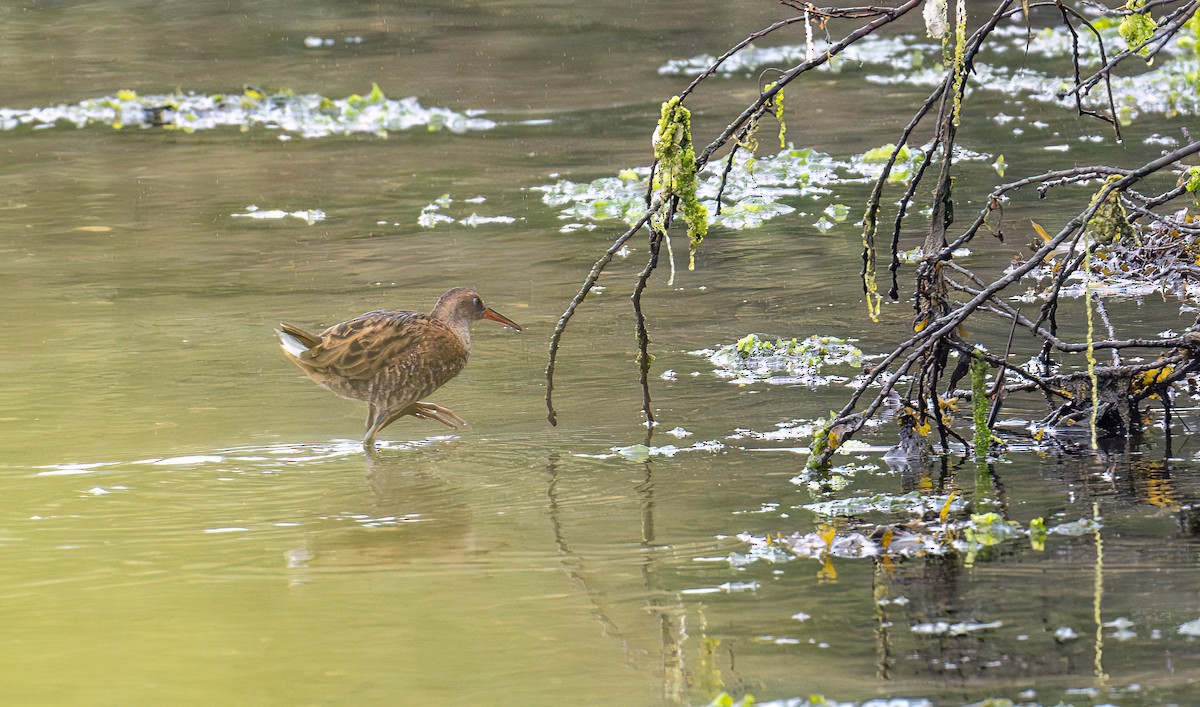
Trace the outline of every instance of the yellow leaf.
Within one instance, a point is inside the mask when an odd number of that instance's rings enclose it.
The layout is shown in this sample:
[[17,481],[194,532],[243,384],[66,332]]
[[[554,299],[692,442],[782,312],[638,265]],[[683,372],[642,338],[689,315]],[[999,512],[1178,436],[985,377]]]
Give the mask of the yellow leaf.
[[1170,376],[1174,369],[1173,365],[1168,365],[1148,370],[1144,372],[1141,378],[1141,382],[1143,387],[1158,383],[1160,383]]
[[817,535],[825,542],[827,550],[830,548],[832,541],[836,535],[836,529],[829,525],[823,524],[818,528]]
[[940,512],[939,517],[942,524],[946,523],[951,508],[951,504],[958,494],[957,489],[950,492]]
[[103,226],[82,226],[71,229],[78,232],[99,233],[111,232],[113,227]]
[[928,320],[926,319],[918,322],[914,325],[913,329],[915,333],[921,332],[928,324]]
[[1036,222],[1031,220],[1031,223],[1036,233],[1046,242],[1051,241],[1051,237],[1045,230],[1041,225]]

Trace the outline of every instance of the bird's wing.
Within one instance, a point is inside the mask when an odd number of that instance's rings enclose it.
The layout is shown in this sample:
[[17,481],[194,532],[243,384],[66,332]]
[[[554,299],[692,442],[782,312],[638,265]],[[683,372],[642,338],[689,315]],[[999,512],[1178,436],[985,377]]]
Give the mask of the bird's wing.
[[466,349],[459,337],[445,325],[421,313],[382,310],[369,313],[322,331],[320,345],[312,347],[304,359],[304,365],[318,371],[329,372],[349,381],[367,381],[386,374],[393,387],[418,390],[418,396],[427,394],[457,373],[466,362]]

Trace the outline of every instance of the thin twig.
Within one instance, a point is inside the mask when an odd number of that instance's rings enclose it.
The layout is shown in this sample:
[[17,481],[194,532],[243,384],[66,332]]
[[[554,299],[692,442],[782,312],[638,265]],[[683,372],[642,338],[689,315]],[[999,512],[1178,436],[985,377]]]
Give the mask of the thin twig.
[[648,260],[637,281],[631,300],[635,315],[637,339],[639,348],[638,359],[641,386],[643,395],[643,409],[648,425],[652,427],[655,421],[651,405],[651,397],[648,378],[652,357],[648,350],[650,341],[645,319],[641,304],[641,298],[650,277],[657,265],[661,246],[664,236],[662,231],[650,225],[649,247],[650,253]]

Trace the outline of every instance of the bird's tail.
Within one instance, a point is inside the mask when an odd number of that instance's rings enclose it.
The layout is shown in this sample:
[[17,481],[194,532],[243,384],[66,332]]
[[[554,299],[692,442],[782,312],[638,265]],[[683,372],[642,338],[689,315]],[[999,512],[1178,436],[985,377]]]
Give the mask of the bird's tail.
[[297,358],[301,357],[320,342],[319,337],[303,329],[285,322],[281,322],[279,327],[276,331],[279,336],[282,348],[290,355]]

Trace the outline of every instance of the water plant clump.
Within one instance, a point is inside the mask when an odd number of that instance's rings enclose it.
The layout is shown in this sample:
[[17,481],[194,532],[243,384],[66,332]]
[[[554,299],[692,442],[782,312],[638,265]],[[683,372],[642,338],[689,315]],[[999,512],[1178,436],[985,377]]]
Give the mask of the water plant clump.
[[[852,219],[852,210],[844,203],[826,203],[846,187],[855,186],[881,173],[892,146],[876,148],[841,159],[811,148],[791,146],[771,154],[757,155],[738,149],[731,162],[707,164],[697,175],[697,197],[706,210],[709,225],[734,230],[758,228],[778,218],[795,214],[799,208],[809,204],[821,213],[810,223],[822,233]],[[646,197],[651,171],[649,167],[624,168],[615,176],[600,177],[589,182],[577,182],[567,179],[533,187],[532,191],[541,192],[543,203],[559,208],[559,218],[565,221],[594,223],[614,219],[633,225],[646,215]],[[922,150],[905,147],[889,181],[896,183],[906,181],[925,160]],[[994,159],[990,154],[962,150],[955,154],[959,159],[984,161]]]
[[[796,558],[827,560],[831,558],[860,559],[881,557],[912,558],[956,555],[969,565],[986,556],[987,548],[1028,543],[1035,552],[1043,550],[1047,531],[1032,524],[1027,528],[994,512],[971,514],[967,517],[941,521],[933,510],[934,505],[948,497],[933,496],[928,504],[913,501],[910,494],[891,497],[885,495],[864,499],[847,499],[839,510],[859,509],[846,515],[851,517],[871,512],[914,516],[907,519],[885,521],[879,524],[868,524],[860,520],[836,526],[822,525],[813,531],[760,535],[749,533],[739,534],[737,538],[748,545],[747,553],[733,553],[729,559],[734,566],[743,567],[758,561],[781,563]],[[1087,519],[1051,527],[1048,534],[1067,537],[1096,531],[1101,525]],[[953,503],[954,514],[962,513],[966,504]],[[925,518],[915,512],[924,507]]]
[[[873,35],[860,43],[849,47],[833,61],[822,65],[818,70],[836,72],[866,66],[888,66],[900,70],[909,70],[938,55],[940,45],[925,41],[913,34],[901,34],[887,37]],[[721,63],[713,73],[722,77],[755,77],[766,67],[794,64],[808,59],[809,49],[806,44],[788,44],[766,47],[751,43],[741,51]],[[668,60],[658,68],[659,75],[694,75],[714,65],[716,57],[706,54],[688,58]],[[825,40],[815,40],[812,50],[815,55],[826,52],[831,44]]]
[[[1070,107],[1074,105],[1071,89],[1070,64],[1061,62],[1076,53],[1084,61],[1098,62],[1102,45],[1110,57],[1120,46],[1139,46],[1159,28],[1152,13],[1144,11],[1145,0],[1129,0],[1127,13],[1118,18],[1098,17],[1090,20],[1097,33],[1081,32],[1073,38],[1056,27],[1044,27],[1031,33],[1023,22],[993,29],[993,41],[971,67],[977,78],[971,88]],[[1183,115],[1195,112],[1200,102],[1200,78],[1195,67],[1196,26],[1189,24],[1174,42],[1155,49],[1162,56],[1148,72],[1136,77],[1115,76],[1112,80],[1114,100],[1126,122],[1148,114]],[[913,35],[887,36],[871,35],[844,50],[839,57],[816,68],[821,71],[848,71],[848,67],[885,68],[887,72],[867,72],[865,80],[882,85],[935,86],[942,80],[941,46]],[[803,61],[808,52],[804,43],[765,47],[751,44],[719,65],[714,74],[725,78],[753,76],[765,68]],[[702,72],[716,61],[710,54],[670,60],[659,68],[660,75],[684,75]],[[830,43],[818,41],[817,51],[827,50]],[[1151,48],[1147,45],[1139,51],[1145,57]]]
[[24,126],[47,127],[65,123],[81,128],[93,125],[107,125],[116,129],[133,128],[175,130],[187,133],[224,127],[257,128],[281,131],[281,140],[291,135],[310,138],[363,133],[386,137],[388,133],[422,127],[432,131],[443,130],[458,133],[495,128],[497,123],[482,117],[480,111],[457,112],[446,108],[422,106],[415,97],[388,99],[376,83],[366,96],[356,94],[338,100],[315,94],[298,94],[285,89],[271,93],[251,87],[234,94],[200,94],[193,92],[177,92],[165,94],[142,94],[129,90],[77,103],[26,109],[0,108],[0,129],[11,130]]
[[[756,156],[740,150],[729,164],[709,163],[696,176],[696,196],[706,211],[709,225],[736,230],[761,227],[768,222],[797,211],[796,203],[801,199],[814,203],[827,198],[843,185],[858,184],[871,169],[855,155],[843,161],[811,148],[788,148],[771,155]],[[532,191],[541,192],[542,202],[558,208],[560,221],[599,222],[615,219],[632,225],[646,215],[646,193],[649,186],[650,167],[623,168],[616,176],[606,176],[586,182],[560,179],[549,184],[532,187]],[[845,204],[828,204],[814,225],[824,220],[829,226],[817,228],[825,231],[846,220],[848,209]]]
[[848,341],[834,337],[813,335],[803,339],[768,339],[756,334],[749,334],[736,342],[714,350],[706,349],[690,352],[695,355],[705,356],[715,366],[717,376],[729,378],[741,384],[763,381],[780,384],[823,385],[846,378],[821,374],[824,367],[834,365],[861,366],[864,359],[864,353]]

